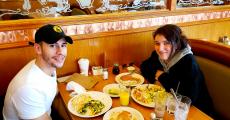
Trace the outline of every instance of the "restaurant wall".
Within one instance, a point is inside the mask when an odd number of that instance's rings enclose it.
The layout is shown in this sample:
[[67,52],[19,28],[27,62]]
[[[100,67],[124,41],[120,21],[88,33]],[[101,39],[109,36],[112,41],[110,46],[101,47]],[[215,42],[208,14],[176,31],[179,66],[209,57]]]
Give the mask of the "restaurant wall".
[[219,37],[223,37],[224,35],[230,37],[230,20],[228,19],[222,19],[224,20],[217,21],[213,20],[213,21],[210,20],[209,22],[205,23],[199,23],[199,22],[196,24],[193,23],[192,25],[190,24],[186,24],[182,25],[182,28],[185,33],[186,34],[188,38],[200,39],[204,39],[217,42],[219,38]]
[[[74,44],[68,46],[68,55],[65,63],[63,67],[57,71],[59,76],[71,74],[79,71],[77,63],[77,59],[84,57],[90,59],[90,66],[99,65],[108,67],[115,63],[123,64],[133,62],[138,65],[152,53],[153,47],[152,33],[157,27],[142,28],[109,32],[89,34],[82,35],[72,36],[74,40]],[[34,51],[32,46],[26,45],[27,46],[13,47],[0,49],[0,83],[0,95],[4,94],[10,81],[16,74],[24,65],[35,57]],[[201,22],[190,23],[186,23],[178,24],[189,38],[193,38],[206,39],[216,41],[219,36],[226,34],[230,37],[230,32],[229,30],[230,26],[230,22],[227,18],[222,20],[213,20]]]

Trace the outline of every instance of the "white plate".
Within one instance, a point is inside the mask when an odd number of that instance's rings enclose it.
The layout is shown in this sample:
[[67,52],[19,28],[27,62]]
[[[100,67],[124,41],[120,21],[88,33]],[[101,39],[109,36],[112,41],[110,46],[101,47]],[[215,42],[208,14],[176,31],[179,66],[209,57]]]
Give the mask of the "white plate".
[[134,78],[138,79],[140,81],[130,80],[125,80],[125,81],[120,78],[126,75],[127,75],[131,74],[128,72],[124,72],[126,73],[122,73],[116,76],[115,79],[116,82],[125,86],[135,86],[140,85],[144,83],[144,77],[141,75],[136,73],[132,73],[131,76]]
[[129,107],[117,107],[113,108],[107,112],[106,113],[103,117],[103,120],[110,120],[110,117],[113,113],[123,111],[128,111],[129,112],[137,118],[136,120],[144,120],[144,118],[142,114],[137,110],[133,108]]
[[111,94],[110,95],[109,90],[113,89],[117,89],[118,91],[122,89],[126,89],[126,87],[122,85],[116,84],[109,84],[105,86],[104,85],[103,92],[108,94],[112,97],[119,97],[119,93],[117,94]]
[[[165,89],[157,85],[151,84],[145,84],[137,86],[136,87],[132,89],[131,94],[131,96],[133,100],[141,105],[148,107],[155,107],[155,96],[158,91],[165,91]],[[146,102],[140,101],[142,100],[146,100]],[[147,103],[147,97],[149,101]],[[140,96],[138,97],[135,96]],[[151,96],[153,97],[150,97]]]
[[77,112],[74,108],[71,103],[73,99],[75,99],[80,96],[78,95],[77,95],[70,99],[68,103],[68,110],[73,114],[77,116],[86,118],[95,117],[100,115],[104,113],[110,109],[112,105],[112,101],[111,97],[107,94],[102,92],[94,91],[91,91],[83,93],[84,94],[90,95],[94,100],[98,100],[102,102],[105,106],[102,110],[101,112],[91,116],[87,115],[83,115]]

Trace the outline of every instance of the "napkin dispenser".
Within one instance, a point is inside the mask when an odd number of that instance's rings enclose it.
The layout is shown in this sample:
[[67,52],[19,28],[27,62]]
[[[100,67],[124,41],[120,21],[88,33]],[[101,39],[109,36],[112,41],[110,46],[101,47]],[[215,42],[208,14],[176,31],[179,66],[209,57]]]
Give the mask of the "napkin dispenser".
[[94,66],[93,65],[92,70],[93,75],[102,75],[103,74],[103,70],[102,66]]

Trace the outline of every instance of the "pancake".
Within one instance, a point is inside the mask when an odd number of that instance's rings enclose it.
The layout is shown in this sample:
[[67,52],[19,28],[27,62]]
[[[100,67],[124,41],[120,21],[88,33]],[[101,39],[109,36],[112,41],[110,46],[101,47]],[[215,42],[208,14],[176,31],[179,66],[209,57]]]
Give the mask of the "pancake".
[[126,111],[122,111],[119,115],[118,113],[117,120],[131,120],[132,116],[132,114],[130,112]]
[[123,81],[134,81],[139,82],[141,80],[137,78],[132,76],[132,75],[129,74],[129,75],[120,76],[122,77],[120,79]]
[[124,111],[116,112],[112,113],[109,120],[137,120],[135,116],[133,115],[131,115],[133,114],[128,111],[122,110]]

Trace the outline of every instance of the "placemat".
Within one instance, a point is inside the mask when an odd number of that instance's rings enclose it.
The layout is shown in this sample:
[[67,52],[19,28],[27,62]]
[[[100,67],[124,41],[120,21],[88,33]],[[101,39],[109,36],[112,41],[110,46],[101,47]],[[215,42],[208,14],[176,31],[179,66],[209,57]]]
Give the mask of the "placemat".
[[85,76],[78,73],[75,73],[71,75],[65,82],[73,81],[80,84],[81,85],[86,89],[88,90],[92,88],[92,87],[99,81],[91,76]]

